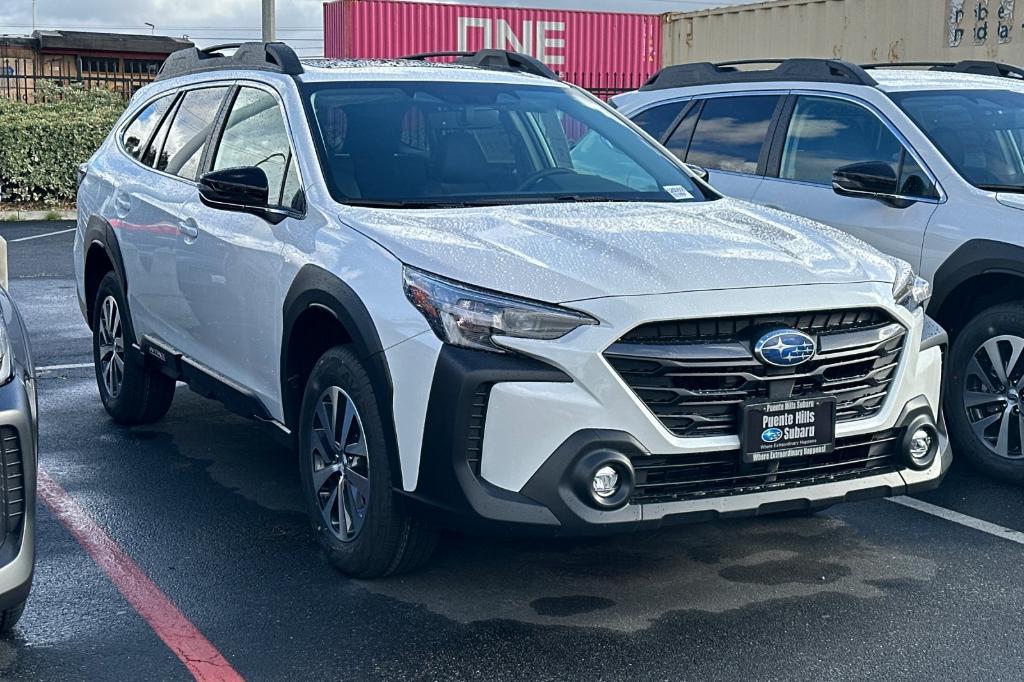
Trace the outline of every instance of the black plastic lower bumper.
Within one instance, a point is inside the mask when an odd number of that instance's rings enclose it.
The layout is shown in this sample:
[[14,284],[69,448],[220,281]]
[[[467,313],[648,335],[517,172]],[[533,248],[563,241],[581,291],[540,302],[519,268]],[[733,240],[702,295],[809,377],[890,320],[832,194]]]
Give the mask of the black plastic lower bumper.
[[[940,485],[941,476],[908,487],[895,468],[885,476],[879,475],[824,485],[732,496],[728,505],[716,505],[713,498],[686,502],[630,503],[615,509],[603,508],[587,498],[583,470],[589,471],[595,462],[617,457],[624,461],[652,456],[631,435],[618,431],[587,428],[576,432],[557,448],[519,493],[498,488],[480,477],[480,453],[490,387],[499,382],[565,382],[570,380],[563,372],[532,359],[445,347],[439,356],[427,412],[417,489],[413,492],[396,491],[406,512],[440,526],[478,533],[552,536],[607,534],[668,525],[826,507],[837,503],[917,492]],[[922,397],[907,404],[897,428],[906,427],[926,413],[934,419],[927,401]],[[941,418],[936,426],[946,438]]]

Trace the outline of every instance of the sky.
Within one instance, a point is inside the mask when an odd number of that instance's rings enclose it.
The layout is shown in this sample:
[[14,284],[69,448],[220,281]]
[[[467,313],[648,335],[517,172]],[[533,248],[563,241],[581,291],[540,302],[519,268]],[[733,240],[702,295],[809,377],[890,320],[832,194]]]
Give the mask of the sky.
[[[199,45],[260,39],[261,0],[36,0],[36,27],[42,29],[94,30],[148,34],[152,30],[145,22],[154,23],[157,33],[175,36],[187,36]],[[566,8],[611,11],[661,13],[672,11],[687,11],[709,7],[747,2],[752,0],[483,0],[477,4]],[[277,0],[278,38],[289,42],[305,57],[323,53],[321,0]],[[0,0],[0,34],[24,35],[32,32],[32,0]]]

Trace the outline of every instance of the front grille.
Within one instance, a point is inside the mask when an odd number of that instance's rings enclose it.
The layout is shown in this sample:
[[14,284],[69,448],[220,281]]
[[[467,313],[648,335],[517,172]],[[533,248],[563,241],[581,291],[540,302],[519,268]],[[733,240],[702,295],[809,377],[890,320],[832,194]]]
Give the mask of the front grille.
[[655,456],[636,456],[631,459],[636,472],[636,485],[630,501],[634,503],[669,502],[727,496],[825,483],[893,472],[900,469],[898,448],[903,431],[896,429],[876,434],[840,439],[831,454],[784,459],[772,462],[745,464],[739,451],[732,451],[691,455]]
[[25,510],[24,467],[20,440],[17,430],[10,426],[0,426],[0,445],[2,453],[3,499],[7,533],[14,533],[20,526]]
[[[906,333],[905,328],[880,309],[853,310],[661,322],[644,325],[630,332],[605,352],[606,359],[643,402],[674,435],[682,437],[737,435],[741,403],[751,399],[783,400],[792,397],[831,395],[837,397],[837,418],[840,422],[866,418],[880,412],[897,370]],[[767,367],[754,357],[753,346],[764,331],[781,328],[796,328],[818,339],[818,354],[810,361],[794,368]]]

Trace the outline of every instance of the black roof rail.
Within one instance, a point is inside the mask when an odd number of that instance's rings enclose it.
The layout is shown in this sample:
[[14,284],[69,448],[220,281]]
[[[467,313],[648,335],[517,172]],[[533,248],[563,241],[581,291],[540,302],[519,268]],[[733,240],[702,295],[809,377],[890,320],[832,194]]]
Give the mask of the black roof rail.
[[[156,77],[157,81],[174,77],[196,73],[220,70],[245,69],[268,71],[294,76],[302,74],[304,70],[294,50],[284,42],[245,42],[223,44],[202,48],[190,48],[177,51],[168,56]],[[234,49],[233,54],[225,55],[222,51]]]
[[[861,67],[845,61],[829,59],[791,58],[787,59],[769,59],[743,60],[717,63],[703,62],[669,66],[656,73],[639,89],[646,91],[703,85],[734,83],[783,81],[828,82],[870,86],[876,86],[877,82]],[[753,64],[778,64],[774,69],[748,70],[738,70],[736,66]]]
[[981,60],[964,60],[959,62],[909,62],[881,63],[861,65],[865,69],[902,68],[927,68],[932,71],[959,73],[964,73],[1002,77],[1024,80],[1024,68],[998,62]]
[[560,77],[544,64],[532,56],[504,50],[490,49],[484,49],[476,52],[456,51],[428,52],[405,56],[400,59],[422,61],[434,58],[456,58],[455,63],[486,69],[527,73],[553,80],[560,81]]

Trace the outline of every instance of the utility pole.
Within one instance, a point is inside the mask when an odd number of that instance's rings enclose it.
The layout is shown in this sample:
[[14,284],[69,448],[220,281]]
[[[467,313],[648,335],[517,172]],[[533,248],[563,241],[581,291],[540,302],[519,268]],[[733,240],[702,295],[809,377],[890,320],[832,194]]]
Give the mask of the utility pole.
[[32,28],[33,34],[36,30],[36,0],[32,0]]
[[262,0],[262,38],[264,42],[272,42],[276,40],[276,27],[275,0]]

